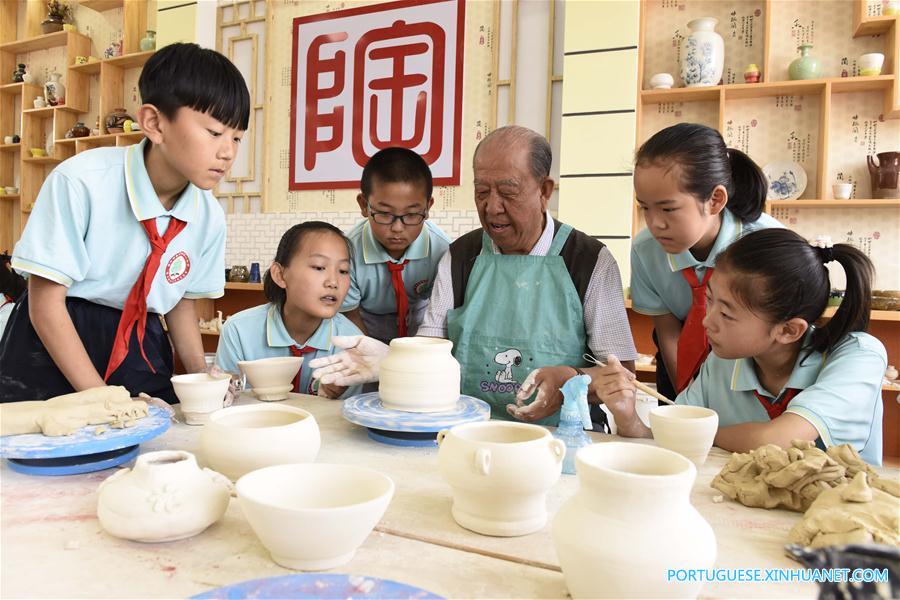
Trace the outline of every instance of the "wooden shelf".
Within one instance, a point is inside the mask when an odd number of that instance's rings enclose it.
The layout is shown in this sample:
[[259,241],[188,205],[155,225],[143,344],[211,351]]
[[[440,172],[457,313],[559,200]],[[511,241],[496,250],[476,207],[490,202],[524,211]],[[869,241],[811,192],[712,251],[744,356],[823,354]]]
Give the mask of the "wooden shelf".
[[888,31],[897,19],[896,15],[869,17],[860,22],[853,33],[854,38],[869,36],[884,33]]
[[18,194],[12,195],[4,194],[0,194],[0,199],[5,200],[16,201],[20,198]]
[[63,31],[39,36],[21,40],[0,44],[0,52],[5,52],[21,54],[58,47],[65,46],[69,44],[70,39],[77,38],[83,38],[89,41],[89,39],[77,32],[70,32]]
[[53,165],[58,164],[63,161],[60,159],[48,156],[42,157],[26,157],[22,159],[22,162],[34,164]]
[[258,291],[263,291],[263,283],[251,283],[229,282],[225,282],[225,289],[228,290]]
[[724,93],[727,99],[742,99],[768,97],[787,95],[807,95],[821,93],[827,84],[831,84],[833,93],[844,93],[888,90],[893,83],[894,78],[891,74],[878,76],[817,79],[813,80],[784,81],[752,84],[735,84],[716,86],[685,88],[674,88],[666,90],[641,90],[641,100],[643,104],[654,104],[670,102],[690,102],[715,101],[719,99],[720,93]]
[[15,143],[11,144],[0,144],[0,152],[8,152],[13,153],[19,151],[21,147],[21,143]]
[[124,5],[124,0],[80,0],[79,6],[91,9],[98,12],[101,12],[118,8],[122,8]]
[[221,334],[218,332],[201,329],[200,331],[202,336],[212,336],[217,337]]
[[767,201],[768,207],[799,208],[885,208],[896,207],[900,208],[900,199],[853,199],[845,200],[823,199],[800,199],[796,200],[779,200]]
[[138,68],[143,66],[155,52],[155,50],[128,54],[99,61],[90,62],[85,64],[77,65],[70,65],[69,69],[80,73],[91,74],[95,74],[99,73],[101,69],[101,65],[105,64],[124,69]]
[[78,141],[90,143],[95,142],[102,143],[108,141],[115,141],[119,138],[129,139],[133,139],[136,143],[143,139],[144,135],[143,131],[134,131],[130,132],[104,134],[97,136],[86,136],[78,138],[70,138],[62,140],[58,140],[57,143]]
[[31,84],[27,84],[23,82],[17,82],[1,85],[0,86],[0,94],[7,95],[21,95],[26,87],[32,88],[40,93],[42,89],[41,86]]

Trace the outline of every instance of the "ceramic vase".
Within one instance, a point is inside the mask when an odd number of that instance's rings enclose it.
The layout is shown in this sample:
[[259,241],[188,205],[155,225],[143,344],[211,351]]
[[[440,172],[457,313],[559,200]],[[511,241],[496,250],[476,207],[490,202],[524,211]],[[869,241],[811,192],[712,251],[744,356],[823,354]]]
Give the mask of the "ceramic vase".
[[33,84],[34,82],[34,78],[33,74],[29,71],[28,67],[25,67],[24,71],[25,71],[22,76],[22,81],[27,84]]
[[877,154],[878,164],[876,164],[871,155],[867,156],[868,169],[870,173],[872,188],[872,197],[876,199],[887,199],[900,198],[900,152],[883,152]]
[[156,45],[156,32],[152,30],[147,30],[145,37],[140,40],[140,47],[141,51],[150,51],[155,49]]
[[19,63],[14,71],[12,75],[12,82],[14,83],[23,82],[23,77],[25,73],[25,69],[26,65],[21,63]]
[[668,73],[657,73],[651,77],[649,84],[652,89],[671,89],[674,84],[674,78]]
[[813,47],[811,44],[804,44],[798,47],[801,55],[789,64],[789,76],[791,80],[797,80],[818,79],[821,74],[821,67],[818,58],[811,56],[810,52]]
[[60,74],[54,69],[48,76],[48,80],[44,85],[45,98],[48,105],[52,106],[56,106],[64,103],[65,95],[65,87],[60,81]]
[[761,77],[761,73],[758,66],[754,63],[748,65],[745,69],[744,74],[745,83],[758,83]]
[[682,60],[681,71],[681,76],[686,87],[701,87],[718,85],[721,79],[724,68],[724,42],[722,38],[715,30],[718,20],[711,17],[704,17],[689,21],[688,26],[691,31],[690,35],[682,42],[681,51]]
[[445,412],[456,409],[460,394],[460,366],[451,353],[453,345],[449,340],[422,337],[393,338],[387,357],[382,361],[379,371],[379,396],[385,408],[408,412]]
[[496,536],[517,536],[529,534],[542,528],[547,521],[546,494],[559,478],[566,449],[565,443],[553,437],[547,429],[536,425],[498,421],[461,424],[437,435],[439,469],[442,477],[452,488],[453,495],[452,516],[460,526],[482,534]]
[[107,133],[122,133],[124,130],[124,125],[125,121],[134,119],[122,108],[114,108],[112,112],[106,117],[105,122]]
[[703,583],[666,577],[682,569],[707,569],[715,565],[716,539],[711,527],[690,503],[690,493],[697,474],[696,466],[687,459],[666,449],[635,443],[609,442],[589,446],[580,450],[576,458],[577,472],[580,486],[576,494],[562,505],[552,523],[552,534],[555,547],[570,594],[574,598],[695,598]]
[[159,451],[139,455],[133,469],[122,469],[100,484],[97,513],[101,526],[112,536],[142,542],[164,542],[182,539],[198,534],[222,517],[228,507],[232,485],[223,475],[209,469],[200,469],[193,454],[182,451]]

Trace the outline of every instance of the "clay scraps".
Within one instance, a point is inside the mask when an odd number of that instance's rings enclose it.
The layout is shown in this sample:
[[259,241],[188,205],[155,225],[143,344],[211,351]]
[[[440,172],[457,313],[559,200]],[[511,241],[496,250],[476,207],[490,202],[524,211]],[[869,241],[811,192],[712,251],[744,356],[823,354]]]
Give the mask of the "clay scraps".
[[785,449],[770,443],[748,453],[734,453],[718,475],[711,481],[711,486],[731,498],[749,507],[782,508],[804,513],[821,493],[849,482],[860,472],[867,474],[868,486],[896,496],[900,496],[900,482],[879,477],[875,470],[862,460],[857,452],[849,445],[833,446],[822,452],[812,441],[794,440],[791,448]]
[[789,535],[789,541],[813,548],[849,544],[873,543],[900,546],[900,496],[869,486],[866,472],[859,470],[850,482],[821,492],[800,521],[794,526]]
[[137,420],[147,416],[149,407],[145,401],[132,400],[128,391],[123,386],[102,386],[41,401],[29,401],[0,404],[0,435],[14,435],[34,433],[42,433],[48,436],[59,436],[70,435],[84,426],[108,424],[112,428],[132,427]]

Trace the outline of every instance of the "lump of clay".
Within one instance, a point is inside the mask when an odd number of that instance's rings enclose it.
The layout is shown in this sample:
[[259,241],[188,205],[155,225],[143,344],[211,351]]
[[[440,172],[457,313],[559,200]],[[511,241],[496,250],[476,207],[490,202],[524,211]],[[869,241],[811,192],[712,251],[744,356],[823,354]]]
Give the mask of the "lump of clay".
[[43,401],[28,401],[0,404],[0,435],[14,435],[34,433],[42,433],[48,436],[59,436],[70,435],[84,426],[107,424],[115,428],[131,427],[139,419],[148,415],[148,408],[145,402],[132,400],[128,391],[123,386],[103,386],[60,396]]
[[801,520],[794,526],[789,535],[789,541],[814,548],[846,544],[875,543],[900,546],[900,498],[878,489],[874,489],[868,485],[866,472],[860,470],[850,482],[822,492],[811,505]]
[[713,479],[711,486],[746,506],[768,508],[784,508],[804,513],[822,492],[847,483],[859,473],[865,473],[871,487],[888,493],[900,487],[896,482],[878,477],[877,473],[861,459],[856,450],[847,444],[830,447],[825,451],[818,449],[812,441],[796,440],[786,449],[770,443],[748,453],[734,453],[718,475]]

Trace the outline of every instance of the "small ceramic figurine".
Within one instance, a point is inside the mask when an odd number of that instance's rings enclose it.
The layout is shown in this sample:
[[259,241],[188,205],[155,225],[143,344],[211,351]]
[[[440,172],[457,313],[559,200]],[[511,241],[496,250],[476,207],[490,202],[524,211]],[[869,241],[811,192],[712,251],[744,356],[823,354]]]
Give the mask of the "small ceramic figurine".
[[12,75],[12,82],[14,83],[23,82],[23,77],[25,73],[25,64],[19,63],[14,71]]
[[745,68],[744,75],[745,82],[749,84],[752,83],[758,83],[761,77],[761,73],[758,66],[754,63],[751,63]]

